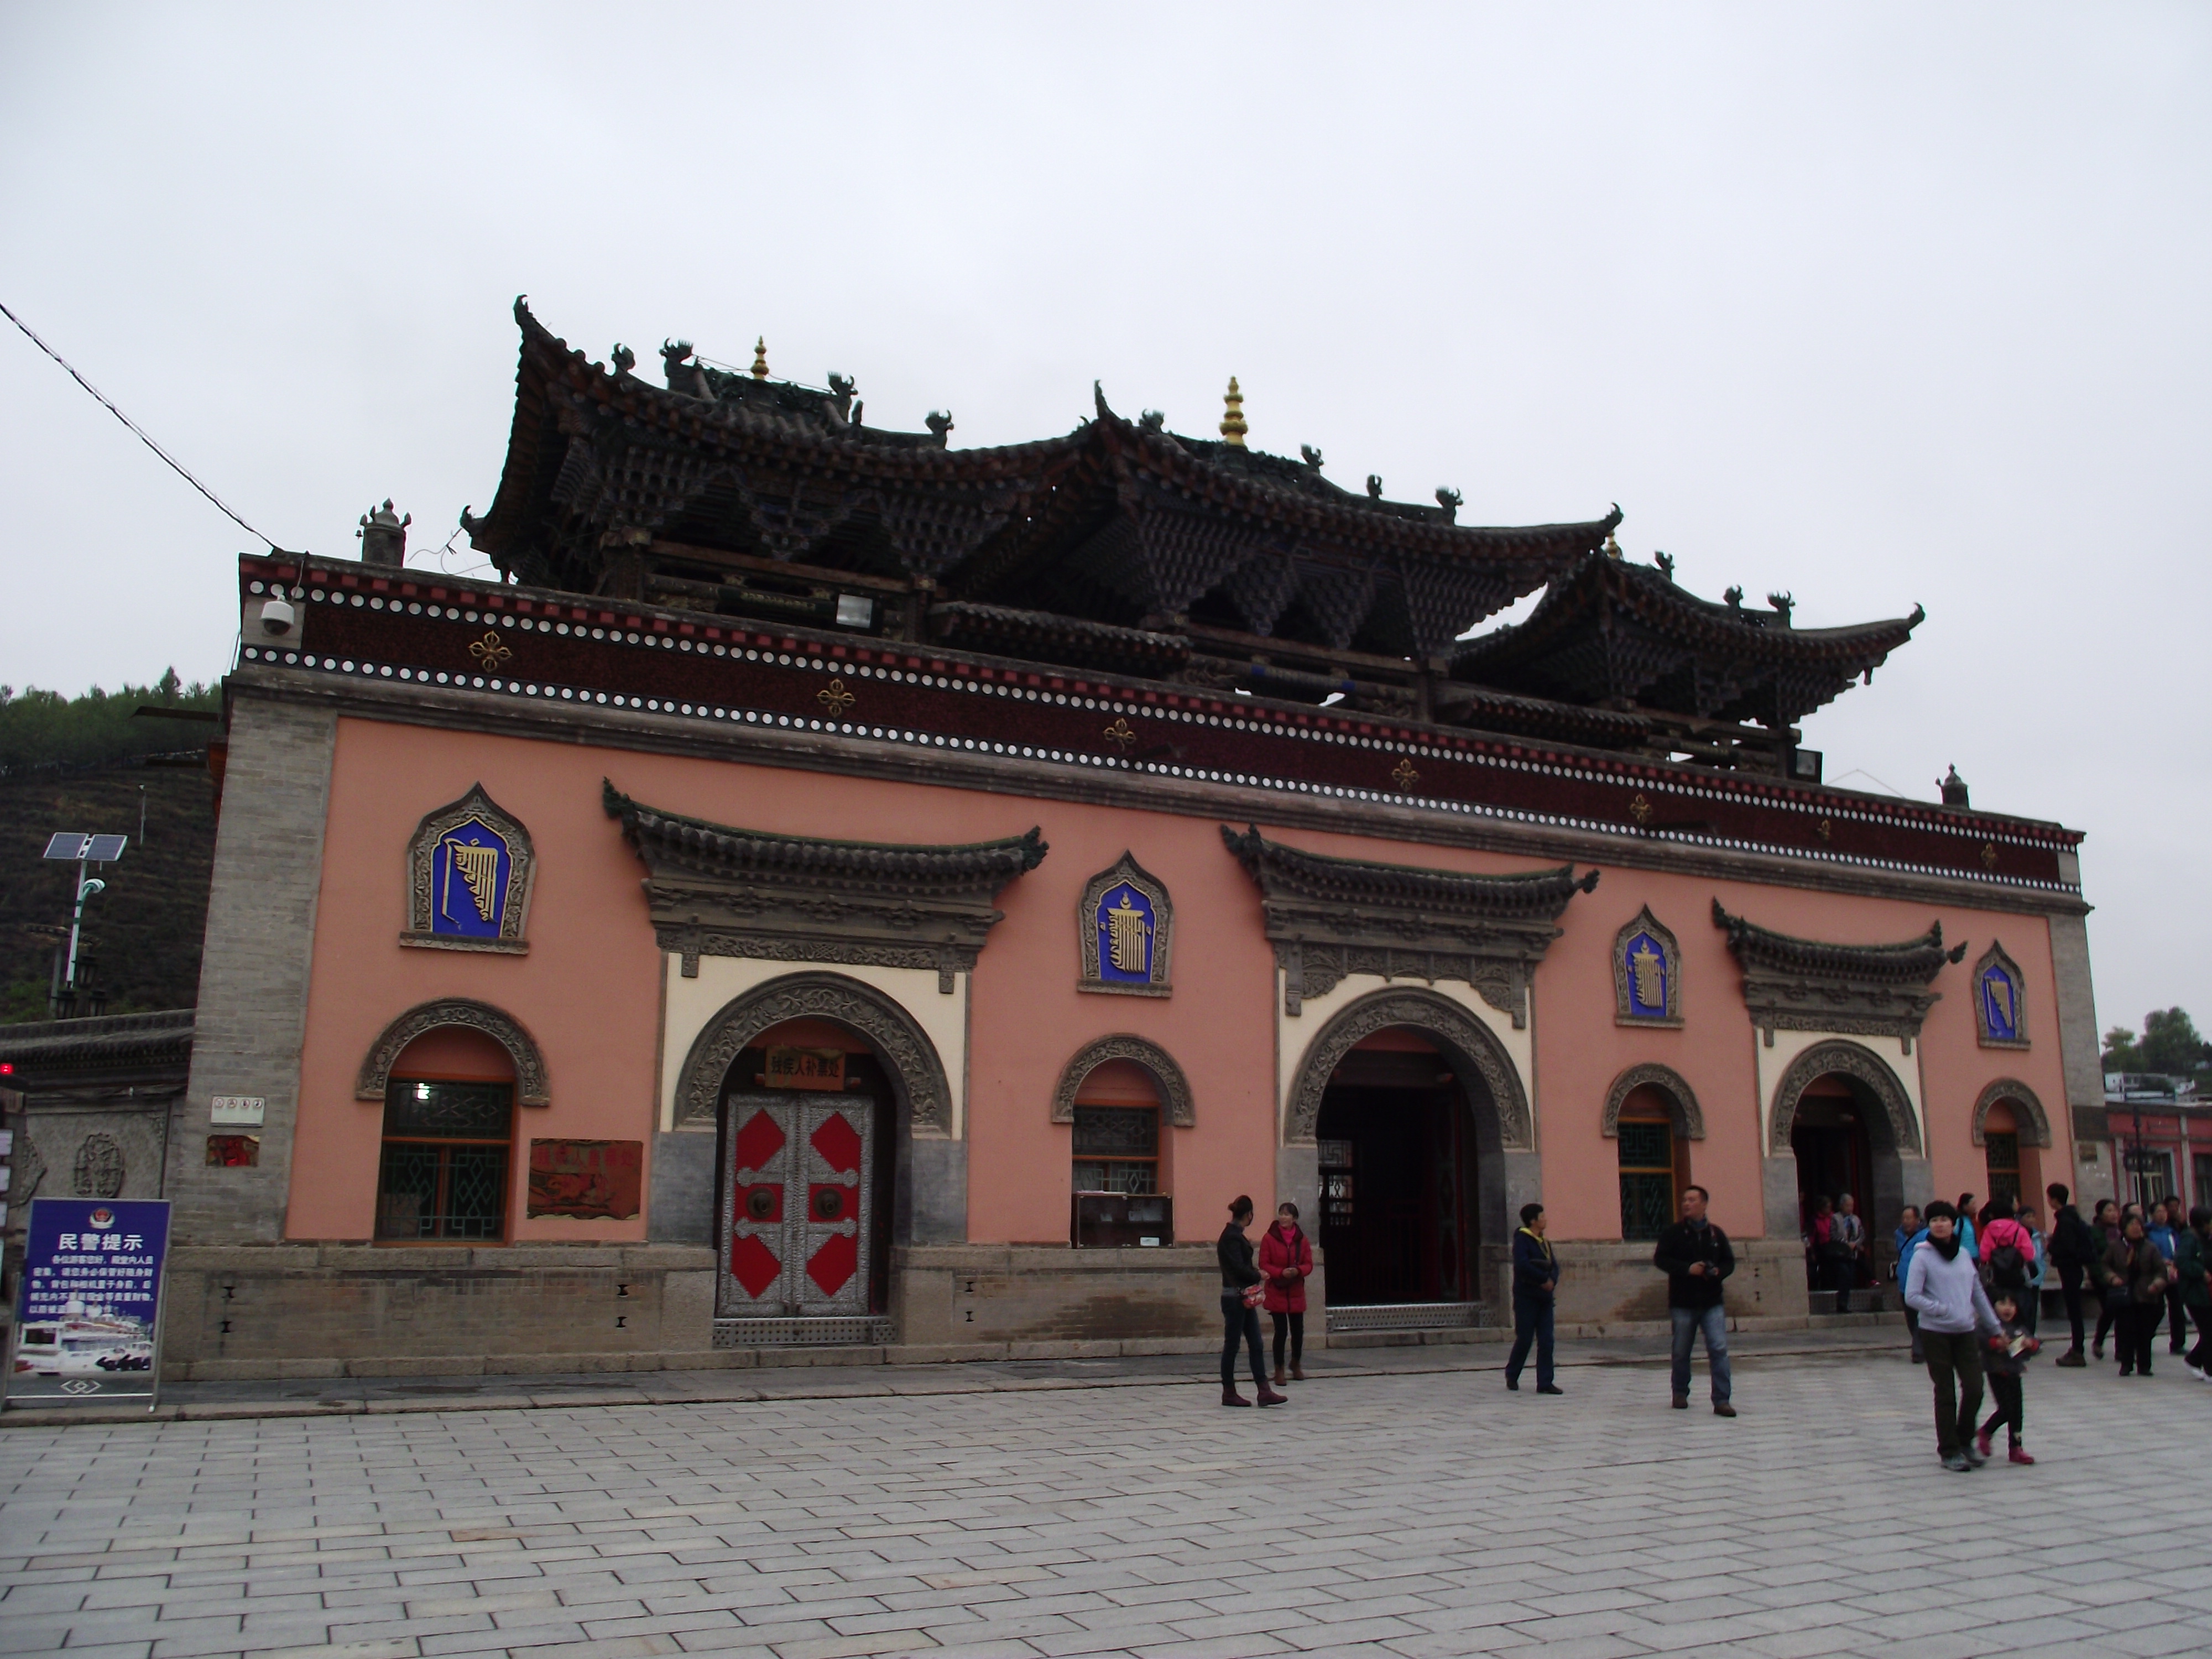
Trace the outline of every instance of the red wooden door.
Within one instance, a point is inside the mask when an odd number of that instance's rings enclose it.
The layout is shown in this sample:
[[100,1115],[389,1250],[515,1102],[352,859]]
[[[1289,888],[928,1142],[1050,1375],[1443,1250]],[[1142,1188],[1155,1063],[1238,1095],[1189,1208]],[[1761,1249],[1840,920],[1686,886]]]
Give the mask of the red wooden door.
[[874,1101],[860,1095],[764,1091],[732,1094],[727,1099],[727,1164],[724,1185],[724,1251],[716,1302],[722,1317],[855,1317],[871,1313],[869,1275]]

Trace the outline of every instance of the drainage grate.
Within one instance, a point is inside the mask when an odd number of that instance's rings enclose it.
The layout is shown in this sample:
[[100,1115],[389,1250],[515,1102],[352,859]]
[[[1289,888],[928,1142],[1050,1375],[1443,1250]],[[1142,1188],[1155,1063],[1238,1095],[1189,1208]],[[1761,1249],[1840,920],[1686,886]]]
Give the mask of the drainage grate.
[[1490,1308],[1483,1303],[1420,1303],[1328,1308],[1326,1330],[1332,1334],[1359,1332],[1488,1328],[1490,1322]]
[[892,1322],[887,1318],[862,1317],[721,1318],[714,1322],[713,1346],[717,1349],[767,1346],[853,1346],[887,1345],[893,1340]]

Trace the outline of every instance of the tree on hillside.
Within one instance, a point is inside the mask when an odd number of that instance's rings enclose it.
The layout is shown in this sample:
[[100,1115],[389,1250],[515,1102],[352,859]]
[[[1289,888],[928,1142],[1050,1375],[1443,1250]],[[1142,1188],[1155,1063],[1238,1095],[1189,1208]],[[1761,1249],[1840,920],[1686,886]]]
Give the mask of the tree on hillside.
[[134,719],[141,703],[214,712],[220,708],[220,687],[198,684],[185,685],[172,666],[151,687],[125,684],[112,695],[96,688],[76,698],[31,686],[19,694],[12,687],[0,684],[0,775],[41,766],[84,767],[130,759],[135,757],[200,747],[212,730],[173,720]]
[[2106,1071],[2175,1074],[2187,1074],[2212,1066],[2212,1044],[2203,1040],[2188,1012],[2178,1006],[2146,1014],[2141,1036],[2124,1026],[2114,1026],[2105,1036],[2103,1066]]

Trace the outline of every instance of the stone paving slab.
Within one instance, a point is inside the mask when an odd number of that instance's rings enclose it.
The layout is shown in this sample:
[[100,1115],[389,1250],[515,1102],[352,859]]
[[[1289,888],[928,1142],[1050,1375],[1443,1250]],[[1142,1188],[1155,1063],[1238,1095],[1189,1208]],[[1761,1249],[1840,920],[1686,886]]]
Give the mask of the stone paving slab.
[[1743,1654],[1755,1659],[2104,1651],[2143,1656],[2212,1651],[2212,1590],[2171,1509],[2141,1493],[2212,1462],[2212,1389],[2172,1365],[2148,1382],[2038,1365],[2027,1380],[2028,1442],[2041,1462],[1952,1476],[1935,1463],[1925,1375],[1899,1354],[1737,1343],[1739,1419],[1670,1411],[1650,1353],[1580,1353],[1558,1399],[1505,1392],[1491,1362],[1443,1369],[1330,1361],[1279,1411],[1226,1411],[1189,1371],[972,1391],[513,1406],[446,1398],[437,1410],[21,1426],[0,1439],[0,1654],[127,1655],[135,1659],[398,1658],[716,1654],[811,1659],[856,1656],[1364,1656]]

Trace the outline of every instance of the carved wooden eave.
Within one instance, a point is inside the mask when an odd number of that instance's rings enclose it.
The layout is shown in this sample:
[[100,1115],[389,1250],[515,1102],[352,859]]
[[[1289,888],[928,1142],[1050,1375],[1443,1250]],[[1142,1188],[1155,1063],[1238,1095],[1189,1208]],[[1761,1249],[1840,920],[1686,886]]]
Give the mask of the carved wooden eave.
[[1715,898],[1711,913],[1743,971],[1746,1009],[1770,1047],[1777,1029],[1897,1036],[1908,1054],[1928,1012],[1941,994],[1927,988],[1944,965],[1961,961],[1967,945],[1945,949],[1940,921],[1918,938],[1891,944],[1853,945],[1808,940],[1768,930],[1730,914]]
[[1041,862],[1048,849],[1039,830],[995,842],[954,845],[872,843],[769,834],[732,828],[646,807],[604,783],[602,805],[651,872],[645,886],[659,948],[681,957],[683,975],[696,978],[700,955],[937,969],[940,991],[951,994],[956,973],[971,970],[990,929],[1003,916],[993,900],[1006,885]]
[[1561,931],[1555,923],[1575,893],[1594,890],[1600,873],[1594,868],[1577,878],[1571,866],[1508,875],[1481,875],[1331,857],[1265,839],[1255,827],[1240,835],[1224,825],[1224,842],[1262,890],[1265,928],[1285,976],[1285,1011],[1297,1016],[1304,997],[1324,995],[1351,974],[1466,982],[1521,1029],[1527,1024],[1528,985],[1534,969]]

